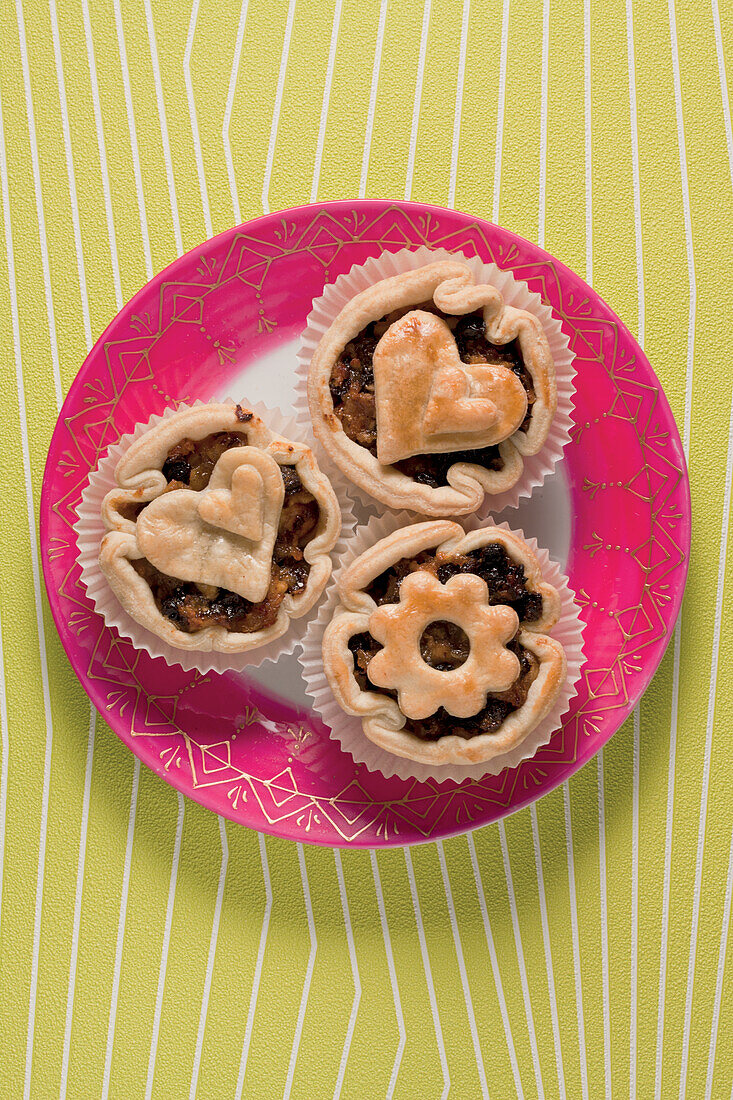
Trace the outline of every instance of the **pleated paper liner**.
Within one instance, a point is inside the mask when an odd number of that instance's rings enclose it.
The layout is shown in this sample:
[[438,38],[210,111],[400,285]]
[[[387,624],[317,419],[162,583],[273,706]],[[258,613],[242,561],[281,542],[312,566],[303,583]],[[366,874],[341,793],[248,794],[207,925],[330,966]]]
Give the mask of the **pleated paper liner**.
[[[455,782],[498,774],[506,768],[514,768],[550,741],[575,695],[583,661],[583,625],[573,592],[559,565],[531,538],[504,522],[496,525],[501,529],[511,531],[526,542],[539,561],[543,578],[558,590],[561,601],[561,613],[557,624],[547,633],[563,645],[567,661],[567,677],[549,714],[513,749],[484,763],[469,765],[448,765],[431,766],[394,755],[369,740],[363,732],[361,719],[345,713],[335,700],[323,669],[322,646],[324,632],[340,603],[337,582],[338,575],[361,553],[389,534],[414,522],[415,518],[410,513],[402,512],[373,517],[349,539],[346,554],[341,560],[317,615],[310,622],[301,643],[301,664],[307,692],[313,700],[314,708],[330,731],[332,737],[356,762],[386,777]],[[466,531],[495,525],[490,521],[471,516],[458,520]]]
[[[316,615],[317,604],[299,618],[293,618],[282,636],[258,648],[242,653],[179,650],[138,624],[120,605],[99,565],[98,558],[100,543],[106,531],[101,515],[102,500],[108,491],[116,486],[114,474],[118,462],[134,441],[157,424],[179,412],[205,404],[201,400],[151,417],[109,448],[89,478],[77,510],[78,520],[74,527],[77,536],[78,560],[81,570],[81,579],[97,611],[104,617],[106,624],[153,657],[162,657],[168,664],[205,673],[253,668],[294,652],[297,643],[302,642],[309,620]],[[294,417],[287,417],[279,410],[260,402],[247,405],[274,434],[295,441],[302,440],[303,433]],[[342,529],[338,542],[330,554],[334,563],[340,559],[355,524],[350,498],[340,486],[336,489],[342,512]]]

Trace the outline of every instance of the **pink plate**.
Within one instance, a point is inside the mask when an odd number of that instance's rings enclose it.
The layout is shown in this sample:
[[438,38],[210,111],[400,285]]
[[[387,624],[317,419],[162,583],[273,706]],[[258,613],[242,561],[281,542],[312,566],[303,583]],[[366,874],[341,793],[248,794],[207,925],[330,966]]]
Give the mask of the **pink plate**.
[[[51,441],[41,501],[41,538],[44,570],[52,612],[69,659],[95,706],[137,757],[183,793],[240,824],[293,839],[331,845],[380,846],[440,838],[502,817],[550,790],[578,770],[616,732],[646,688],[664,653],[681,604],[690,542],[690,491],[679,435],[666,398],[642,350],[612,311],[580,278],[533,244],[480,219],[423,204],[358,201],[298,207],[231,229],[177,260],[142,289],[120,312],[91,351],[68,394]],[[302,330],[312,302],[326,283],[371,256],[408,245],[457,249],[511,270],[551,305],[569,337],[577,366],[575,428],[563,462],[551,480],[565,492],[569,517],[567,572],[584,611],[586,660],[577,695],[551,742],[518,768],[484,780],[450,784],[407,782],[369,772],[342,752],[308,706],[276,694],[256,675],[187,673],[139,651],[105,626],[80,585],[73,523],[87,475],[111,443],[173,402],[225,394],[229,383],[244,400],[269,395],[242,389],[262,387],[263,368]],[[520,509],[524,529],[542,539],[526,520],[540,505],[534,500]]]

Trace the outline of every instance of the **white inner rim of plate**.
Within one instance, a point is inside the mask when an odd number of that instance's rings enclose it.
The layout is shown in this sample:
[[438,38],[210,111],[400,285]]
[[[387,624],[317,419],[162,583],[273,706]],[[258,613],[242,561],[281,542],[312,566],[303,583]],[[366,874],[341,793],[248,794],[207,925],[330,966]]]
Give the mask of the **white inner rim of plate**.
[[[554,472],[530,498],[522,500],[518,507],[496,515],[531,536],[565,569],[569,551],[572,525],[570,493],[562,460]],[[222,387],[214,393],[212,400],[222,400],[230,396],[242,398],[248,402],[261,401],[281,409],[285,415],[293,414],[295,366],[299,341],[295,339],[280,344],[264,355],[247,363],[240,372],[228,377]],[[297,654],[289,654],[276,663],[268,662],[259,668],[247,670],[246,675],[273,694],[309,709],[310,701],[304,690]],[[361,520],[365,514],[357,501],[354,506],[357,518]]]

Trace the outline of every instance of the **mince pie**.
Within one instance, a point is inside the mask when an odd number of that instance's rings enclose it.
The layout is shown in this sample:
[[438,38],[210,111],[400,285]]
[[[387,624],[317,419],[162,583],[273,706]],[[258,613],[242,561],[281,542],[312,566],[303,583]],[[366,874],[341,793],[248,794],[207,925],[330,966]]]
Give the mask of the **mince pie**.
[[547,437],[557,404],[554,364],[547,337],[537,316],[505,304],[501,292],[491,285],[476,285],[472,271],[463,263],[448,260],[436,262],[377,282],[351,299],[324,334],[313,356],[308,376],[308,400],[315,433],[331,458],[352,481],[381,502],[434,516],[466,514],[479,508],[485,494],[498,494],[517,484],[523,469],[523,457],[538,453]]
[[101,544],[99,563],[121,605],[134,620],[178,649],[235,652],[251,650],[285,634],[290,620],[306,613],[321,594],[331,573],[330,555],[340,532],[341,510],[332,488],[307,446],[278,437],[247,407],[226,403],[194,407],[165,418],[134,441],[115,467],[117,487],[108,492],[102,504],[102,517],[107,530]]
[[339,705],[348,713],[360,717],[366,737],[387,751],[425,764],[469,764],[485,762],[518,746],[550,710],[564,683],[567,665],[563,646],[545,633],[558,621],[561,605],[557,589],[542,580],[538,561],[521,538],[503,529],[488,527],[466,533],[457,523],[431,520],[398,530],[358,556],[339,579],[340,605],[326,630],[323,643],[324,670]]

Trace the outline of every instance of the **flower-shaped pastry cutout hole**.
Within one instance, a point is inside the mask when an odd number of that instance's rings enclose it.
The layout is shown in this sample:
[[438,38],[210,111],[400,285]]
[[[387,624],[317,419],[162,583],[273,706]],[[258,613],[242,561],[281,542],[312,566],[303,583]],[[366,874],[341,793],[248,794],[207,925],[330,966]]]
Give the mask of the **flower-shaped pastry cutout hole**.
[[447,671],[460,667],[468,658],[470,651],[470,642],[468,637],[462,629],[456,624],[446,620],[437,620],[430,623],[423,632],[420,641],[420,651],[425,662],[433,667]]
[[[430,573],[419,571],[406,577],[401,584],[399,602],[378,607],[369,618],[369,632],[383,647],[372,659],[368,667],[368,678],[376,687],[397,691],[400,710],[410,719],[428,718],[441,707],[455,717],[469,718],[483,708],[488,693],[508,690],[519,674],[519,660],[505,646],[516,634],[519,621],[516,612],[507,606],[489,606],[487,584],[475,575],[457,575],[444,585]],[[438,619],[454,623],[468,636],[470,649],[467,659],[458,667],[451,670],[436,669],[425,661],[421,652],[421,640],[426,628]]]

